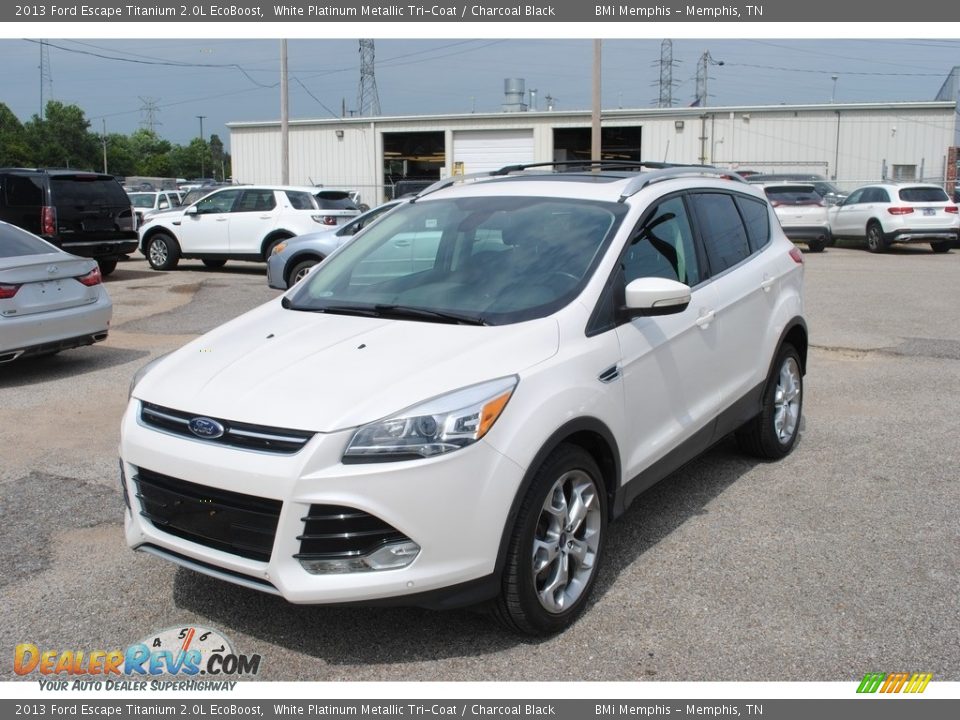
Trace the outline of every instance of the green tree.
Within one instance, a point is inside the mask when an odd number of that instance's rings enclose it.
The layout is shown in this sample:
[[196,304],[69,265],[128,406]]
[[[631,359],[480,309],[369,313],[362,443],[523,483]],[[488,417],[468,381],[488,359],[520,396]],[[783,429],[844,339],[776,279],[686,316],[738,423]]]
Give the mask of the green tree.
[[25,129],[20,121],[4,103],[0,103],[0,166],[21,166],[32,165],[31,156],[27,142]]
[[51,100],[47,103],[45,111],[46,118],[42,120],[36,115],[25,125],[26,137],[35,159],[35,164],[42,166],[94,169],[102,167],[102,152],[99,137],[89,131],[90,124],[80,107]]

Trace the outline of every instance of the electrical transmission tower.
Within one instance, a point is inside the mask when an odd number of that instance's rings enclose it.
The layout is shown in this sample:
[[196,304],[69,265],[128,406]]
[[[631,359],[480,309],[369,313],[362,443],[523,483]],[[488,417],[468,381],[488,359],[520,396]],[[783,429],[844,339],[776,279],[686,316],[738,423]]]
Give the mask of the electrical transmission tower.
[[708,70],[710,65],[722,66],[725,62],[715,60],[708,50],[703,53],[698,61],[696,76],[696,96],[692,106],[703,107],[708,104],[708,94],[707,90],[708,76]]
[[143,104],[140,109],[141,117],[140,126],[148,130],[154,134],[157,126],[162,124],[157,118],[158,112],[157,99],[153,98],[138,96]]
[[358,90],[357,111],[359,116],[379,116],[381,111],[376,82],[374,65],[375,57],[374,39],[360,39],[359,44],[359,49],[361,56],[361,76]]
[[40,116],[43,121],[45,112],[45,105],[53,96],[53,84],[49,53],[49,47],[46,40],[40,40]]
[[672,91],[674,86],[673,75],[673,67],[677,64],[673,59],[673,49],[672,40],[666,39],[661,42],[661,50],[659,64],[660,75],[659,76],[659,95],[657,103],[657,107],[664,108],[672,107],[673,103],[672,96]]

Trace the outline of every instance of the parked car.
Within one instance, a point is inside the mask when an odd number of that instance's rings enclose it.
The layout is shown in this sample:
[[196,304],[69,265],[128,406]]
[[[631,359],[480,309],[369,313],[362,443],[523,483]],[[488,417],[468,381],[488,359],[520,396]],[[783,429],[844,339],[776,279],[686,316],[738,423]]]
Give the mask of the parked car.
[[318,207],[323,211],[321,223],[326,226],[333,227],[344,224],[361,213],[354,201],[349,191],[341,190],[322,189],[313,191]]
[[65,169],[0,168],[0,220],[13,224],[39,236],[66,252],[97,260],[102,276],[113,272],[120,257],[134,252],[137,248],[136,220],[130,201],[119,182],[111,175]]
[[103,285],[101,272],[95,260],[66,253],[35,235],[5,222],[0,222],[0,364],[31,356],[54,354],[62,350],[93,344],[106,339],[112,314],[112,303]]
[[960,230],[960,217],[957,206],[940,186],[931,184],[885,184],[867,185],[855,190],[840,204],[830,209],[830,222],[834,237],[845,237],[864,241],[869,252],[885,252],[894,243],[929,243],[933,251],[939,253],[947,252],[957,241]]
[[[287,293],[144,367],[134,378],[119,441],[127,544],[205,574],[302,603],[389,602],[442,608],[487,602],[496,618],[513,631],[543,636],[566,628],[587,605],[604,558],[608,526],[643,491],[732,432],[750,454],[773,460],[790,454],[799,436],[808,340],[803,307],[803,254],[784,235],[762,190],[715,169],[656,165],[643,171],[511,172],[466,183],[454,178],[387,214],[336,252]],[[432,236],[433,251],[396,258],[394,251],[417,235]],[[384,273],[384,256],[397,259]]]
[[826,203],[816,190],[813,184],[786,181],[778,183],[763,183],[762,187],[774,210],[787,237],[796,242],[806,243],[810,252],[820,252],[828,245],[832,244],[832,238]]
[[139,228],[145,218],[156,211],[179,207],[182,201],[182,194],[178,191],[166,191],[140,192],[127,192],[133,206]]
[[366,227],[403,201],[391,201],[366,212],[338,228],[313,232],[286,240],[276,245],[267,261],[267,275],[268,285],[273,288],[284,290],[302,280],[312,268]]
[[785,181],[809,182],[813,184],[817,192],[829,206],[836,204],[848,195],[821,175],[804,173],[778,173],[774,174],[754,173],[745,178],[752,183],[763,183]]
[[147,218],[140,230],[140,249],[155,270],[169,270],[175,268],[181,258],[198,258],[211,268],[221,267],[229,260],[265,261],[275,245],[285,239],[308,232],[327,223],[314,198],[312,188],[269,186],[232,186],[215,190],[192,204],[164,212],[158,212]]

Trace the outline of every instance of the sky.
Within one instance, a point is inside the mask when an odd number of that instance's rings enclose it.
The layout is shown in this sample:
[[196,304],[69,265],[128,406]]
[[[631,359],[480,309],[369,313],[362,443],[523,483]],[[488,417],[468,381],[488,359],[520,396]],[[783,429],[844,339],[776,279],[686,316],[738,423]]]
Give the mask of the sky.
[[[175,143],[186,144],[199,135],[201,114],[205,136],[215,133],[228,143],[227,122],[279,119],[279,39],[61,39],[47,38],[51,82],[43,96],[82,107],[94,130],[129,134],[148,123],[147,107],[152,107],[156,133]],[[714,60],[708,72],[709,102],[711,106],[933,100],[953,65],[960,65],[960,39],[921,39],[678,39],[673,41],[673,105],[686,107],[694,100],[697,61],[706,50]],[[526,88],[537,90],[537,109],[546,109],[546,95],[552,96],[557,110],[590,109],[593,51],[593,40],[568,38],[542,40],[510,38],[382,39],[375,40],[375,74],[382,115],[500,112],[505,78],[525,78]],[[359,42],[355,39],[291,39],[288,43],[291,119],[332,118],[357,107],[360,66]],[[659,94],[661,39],[605,39],[602,52],[602,103],[604,108],[654,107]],[[41,46],[37,39],[0,39],[0,98],[22,122],[39,113],[41,102]]]

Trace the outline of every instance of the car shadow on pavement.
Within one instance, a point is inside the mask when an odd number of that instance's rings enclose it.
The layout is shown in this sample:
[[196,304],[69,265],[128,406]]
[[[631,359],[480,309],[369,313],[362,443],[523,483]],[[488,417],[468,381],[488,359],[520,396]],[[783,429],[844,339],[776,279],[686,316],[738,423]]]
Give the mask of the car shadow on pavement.
[[28,386],[38,383],[76,377],[89,373],[128,363],[134,363],[134,368],[139,366],[135,362],[149,356],[151,351],[109,347],[100,344],[68,350],[52,355],[25,358],[8,363],[0,364],[0,388]]
[[[331,666],[405,663],[446,658],[470,657],[505,651],[518,645],[534,645],[551,642],[554,638],[529,638],[511,634],[476,609],[435,611],[406,607],[326,606],[294,605],[278,597],[250,590],[181,568],[174,577],[174,604],[204,616],[226,633],[235,630],[296,652],[322,659]],[[591,608],[601,602],[626,568],[691,518],[708,512],[704,507],[758,463],[740,453],[732,439],[726,439],[713,449],[638,497],[623,516],[609,526],[606,554],[590,605],[578,623],[590,623]],[[566,633],[577,632],[576,625]]]

